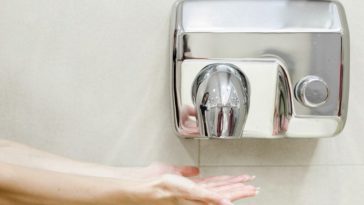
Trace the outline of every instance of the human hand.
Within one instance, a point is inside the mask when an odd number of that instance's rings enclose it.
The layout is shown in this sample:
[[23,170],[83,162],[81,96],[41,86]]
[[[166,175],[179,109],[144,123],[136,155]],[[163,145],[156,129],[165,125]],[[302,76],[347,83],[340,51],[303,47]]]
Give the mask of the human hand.
[[[254,196],[258,193],[258,189],[253,186],[244,184],[254,179],[256,177],[247,175],[233,176],[219,176],[204,178],[190,178],[195,177],[199,174],[199,170],[197,167],[189,166],[176,166],[159,163],[155,163],[145,168],[137,168],[128,174],[130,179],[142,182],[149,181],[153,181],[153,186],[149,187],[150,190],[147,195],[148,205],[158,204],[159,205],[177,205],[198,205],[196,204],[220,205],[231,204],[232,201]],[[139,202],[139,204],[144,204],[143,202]]]
[[222,176],[205,178],[193,179],[191,180],[182,176],[167,174],[153,181],[152,186],[150,186],[148,193],[143,200],[145,201],[139,201],[140,204],[157,205],[224,205],[232,205],[232,201],[254,196],[258,193],[258,189],[250,185],[246,185],[242,183],[252,179],[245,175],[239,176]]
[[195,108],[187,105],[188,106],[183,106],[181,110],[181,125],[183,129],[181,131],[184,133],[182,134],[191,135],[196,135],[196,137],[199,133],[199,129],[197,123],[197,113]]
[[[182,166],[170,165],[162,163],[154,163],[146,167],[140,168],[136,168],[124,170],[123,169],[122,167],[118,174],[120,176],[116,178],[126,178],[141,179],[143,180],[156,178],[164,175],[169,174],[177,175],[187,177],[194,177],[199,175],[200,171],[198,167],[192,166]],[[255,178],[248,175],[243,175],[247,180]]]
[[[247,175],[237,176],[223,176],[204,178],[190,178],[198,175],[200,170],[196,167],[184,166],[174,166],[162,164],[154,164],[145,168],[120,168],[74,161],[10,142],[4,142],[0,141],[0,147],[4,148],[1,153],[7,153],[7,156],[15,156],[23,160],[18,161],[6,159],[4,163],[0,161],[0,169],[4,174],[0,176],[0,185],[2,189],[11,191],[0,194],[0,201],[5,200],[12,204],[49,204],[49,199],[54,204],[83,204],[148,205],[222,205],[231,204],[232,201],[256,195],[257,191],[255,187],[243,184],[254,178]],[[22,153],[33,156],[36,160],[30,161],[20,156],[27,156]],[[23,191],[9,197],[5,193],[12,193],[18,189]]]
[[191,166],[181,166],[169,165],[161,163],[154,163],[149,166],[144,168],[139,168],[135,173],[139,176],[135,176],[144,179],[151,179],[162,176],[167,174],[171,174],[176,175],[187,177],[193,177],[199,175],[199,170],[197,167]]

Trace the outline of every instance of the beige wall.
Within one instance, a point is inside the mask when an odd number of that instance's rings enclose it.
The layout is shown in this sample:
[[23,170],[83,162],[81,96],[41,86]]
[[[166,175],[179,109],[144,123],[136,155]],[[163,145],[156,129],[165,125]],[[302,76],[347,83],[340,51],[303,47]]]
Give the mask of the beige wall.
[[364,117],[363,77],[364,73],[364,1],[343,0],[347,13],[351,31],[352,49],[352,70],[351,95],[348,124],[345,130],[339,137],[319,140],[253,140],[222,142],[180,140],[173,134],[169,93],[168,44],[169,15],[173,0],[108,0],[104,1],[88,0],[67,0],[59,1],[37,0],[32,1],[10,0],[0,0],[0,133],[2,137],[28,144],[56,153],[78,159],[116,165],[131,166],[146,165],[154,161],[162,161],[177,164],[198,164],[202,167],[204,175],[248,173],[257,175],[256,184],[262,187],[262,192],[258,198],[239,202],[238,204],[301,205],[355,205],[364,204],[364,137],[363,133]]

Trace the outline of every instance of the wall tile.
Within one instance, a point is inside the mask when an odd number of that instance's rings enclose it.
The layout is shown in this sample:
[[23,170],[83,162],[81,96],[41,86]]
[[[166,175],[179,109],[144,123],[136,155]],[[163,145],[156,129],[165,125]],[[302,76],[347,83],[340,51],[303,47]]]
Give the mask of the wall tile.
[[363,142],[361,125],[364,121],[361,107],[364,103],[361,89],[364,85],[362,80],[364,61],[364,25],[361,21],[364,2],[343,0],[347,13],[351,31],[352,51],[352,84],[349,118],[347,128],[339,138],[316,140],[282,140],[270,141],[252,140],[228,142],[201,141],[201,157],[198,159],[198,141],[179,140],[172,131],[169,91],[168,45],[169,17],[173,0],[158,0],[158,3],[138,0],[132,1],[117,1],[75,0],[54,1],[38,0],[37,3],[14,0],[0,0],[0,133],[2,137],[19,141],[53,152],[78,159],[120,165],[144,165],[154,161],[164,161],[172,163],[193,164],[200,160],[202,165],[287,165],[364,164],[364,158],[362,150]]
[[148,164],[154,161],[163,161],[171,163],[194,164],[197,158],[198,142],[178,139],[173,132],[169,92],[168,41],[170,7],[174,1],[162,0],[157,3],[146,1],[88,1],[49,1],[41,0],[32,2],[0,0],[0,133],[2,137],[24,143],[59,154],[78,159],[120,165],[136,166]]
[[324,166],[302,167],[266,167],[221,167],[220,168],[206,167],[202,169],[203,175],[207,176],[225,174],[232,174],[234,175],[244,173],[255,174],[257,177],[253,184],[261,187],[261,193],[256,197],[242,200],[234,204],[241,205],[263,205],[267,204],[272,205],[334,205],[363,204],[364,200],[363,196],[364,192],[362,188],[364,185],[364,180],[363,176],[364,170],[364,166]]

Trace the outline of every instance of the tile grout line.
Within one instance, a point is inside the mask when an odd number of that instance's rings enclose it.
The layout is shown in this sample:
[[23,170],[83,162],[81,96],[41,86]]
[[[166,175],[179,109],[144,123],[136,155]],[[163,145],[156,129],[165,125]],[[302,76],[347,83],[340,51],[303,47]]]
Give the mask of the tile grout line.
[[198,146],[197,155],[198,153],[197,160],[197,166],[200,167],[201,165],[201,143],[200,142],[202,141],[198,140]]

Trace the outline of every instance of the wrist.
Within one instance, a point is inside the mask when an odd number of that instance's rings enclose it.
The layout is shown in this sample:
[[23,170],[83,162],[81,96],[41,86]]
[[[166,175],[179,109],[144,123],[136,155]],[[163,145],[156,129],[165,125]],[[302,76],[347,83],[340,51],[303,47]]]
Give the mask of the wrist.
[[99,205],[99,204],[118,205],[122,204],[125,205],[155,205],[149,202],[154,199],[154,193],[156,190],[153,182],[149,182],[132,180],[123,179],[125,180],[109,179],[103,179],[103,183],[97,182],[97,192],[96,196],[97,200],[92,195],[87,201]]
[[163,199],[167,198],[167,193],[164,187],[163,179],[160,178],[158,179],[148,181],[146,180],[135,182],[137,183],[127,185],[126,191],[128,194],[127,198],[130,204],[126,203],[124,204],[131,205],[163,205],[165,200]]

